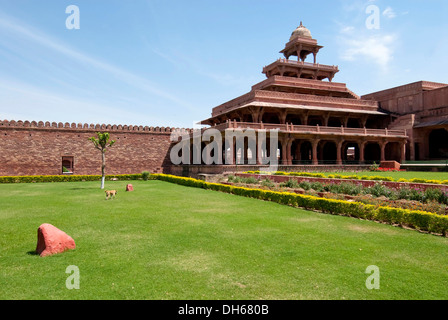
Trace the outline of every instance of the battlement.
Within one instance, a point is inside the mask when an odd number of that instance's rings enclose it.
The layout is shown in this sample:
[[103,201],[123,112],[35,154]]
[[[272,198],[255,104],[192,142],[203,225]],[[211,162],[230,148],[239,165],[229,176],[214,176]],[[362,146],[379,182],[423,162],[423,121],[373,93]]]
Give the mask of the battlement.
[[20,129],[47,130],[91,131],[102,131],[134,133],[168,134],[175,132],[191,132],[192,129],[165,127],[142,126],[107,124],[68,123],[56,122],[30,121],[0,120],[0,129]]

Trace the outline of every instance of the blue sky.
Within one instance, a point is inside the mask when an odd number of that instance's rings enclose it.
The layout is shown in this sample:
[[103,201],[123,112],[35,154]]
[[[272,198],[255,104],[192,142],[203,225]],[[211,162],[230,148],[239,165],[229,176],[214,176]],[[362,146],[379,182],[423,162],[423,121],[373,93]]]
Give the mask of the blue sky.
[[[340,71],[333,81],[346,83],[351,90],[360,95],[408,83],[423,80],[448,83],[448,64],[446,60],[448,48],[448,0],[419,1],[317,0],[313,1],[265,0],[171,0],[134,0],[130,1],[106,0],[0,0],[0,119],[184,127],[192,127],[195,122],[208,118],[212,108],[249,91],[252,85],[265,79],[261,68],[281,57],[280,51],[289,39],[291,32],[302,22],[323,47],[318,56],[318,63],[339,66]],[[80,8],[80,30],[66,29],[66,8],[71,4]],[[370,29],[365,26],[369,15],[365,10],[370,5],[376,6],[380,11],[379,29]]]

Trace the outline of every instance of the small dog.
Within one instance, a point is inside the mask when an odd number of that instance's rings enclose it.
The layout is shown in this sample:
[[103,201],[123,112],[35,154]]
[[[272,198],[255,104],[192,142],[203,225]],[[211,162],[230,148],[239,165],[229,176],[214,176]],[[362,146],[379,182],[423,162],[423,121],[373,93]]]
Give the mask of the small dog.
[[115,198],[115,197],[118,192],[117,190],[107,190],[106,192],[105,190],[106,196],[106,200],[110,199]]

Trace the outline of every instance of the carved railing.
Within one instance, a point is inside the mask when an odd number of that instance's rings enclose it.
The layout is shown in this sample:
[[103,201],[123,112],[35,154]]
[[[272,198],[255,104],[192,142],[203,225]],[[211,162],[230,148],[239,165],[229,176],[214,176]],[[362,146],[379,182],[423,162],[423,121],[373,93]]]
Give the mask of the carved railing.
[[302,66],[317,67],[321,70],[329,70],[333,71],[334,70],[338,70],[338,66],[333,66],[316,63],[318,64],[316,64],[308,62],[305,62],[292,60],[280,58],[275,62],[273,64],[277,63],[277,62]]
[[329,134],[336,135],[359,136],[372,136],[395,137],[407,137],[407,133],[406,130],[373,129],[361,128],[333,127],[318,126],[294,125],[289,123],[285,124],[252,123],[231,121],[230,120],[225,123],[212,127],[218,130],[233,129],[252,129],[259,130],[263,129],[268,130],[279,130],[280,132],[284,132],[302,134]]

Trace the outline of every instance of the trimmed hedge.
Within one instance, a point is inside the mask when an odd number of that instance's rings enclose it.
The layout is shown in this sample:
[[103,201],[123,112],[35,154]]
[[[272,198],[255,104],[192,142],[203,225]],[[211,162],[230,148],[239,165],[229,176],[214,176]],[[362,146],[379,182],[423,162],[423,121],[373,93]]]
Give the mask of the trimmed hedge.
[[[92,181],[101,181],[101,175],[48,175],[46,176],[0,176],[0,183],[31,183],[54,182],[69,182]],[[109,181],[113,179],[124,180],[136,180],[142,178],[142,174],[126,174],[124,175],[107,175],[105,179]]]
[[151,174],[150,180],[159,180],[186,186],[206,189],[228,193],[262,200],[275,202],[281,204],[313,210],[317,210],[326,213],[377,221],[394,225],[405,226],[432,233],[446,236],[448,229],[448,216],[444,216],[422,211],[414,211],[406,209],[386,207],[381,207],[355,202],[322,198],[306,195],[292,193],[233,186],[215,183],[211,183],[195,179],[163,174]]

